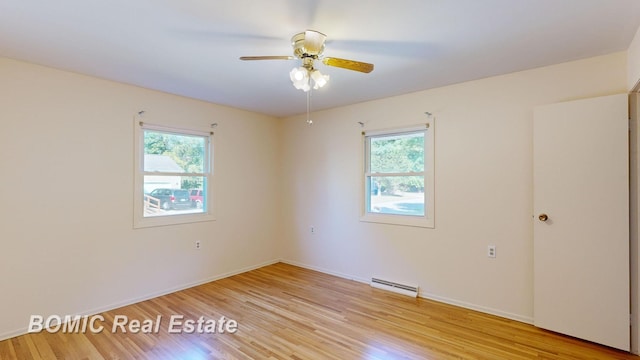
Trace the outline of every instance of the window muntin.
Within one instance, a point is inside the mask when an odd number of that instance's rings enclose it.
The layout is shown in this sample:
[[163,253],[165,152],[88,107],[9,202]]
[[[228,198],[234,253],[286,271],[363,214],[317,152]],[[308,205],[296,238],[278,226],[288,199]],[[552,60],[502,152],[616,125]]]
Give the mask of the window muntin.
[[433,227],[433,147],[432,130],[428,125],[415,128],[364,133],[365,151],[364,192],[364,205],[362,221],[367,221],[428,227]]

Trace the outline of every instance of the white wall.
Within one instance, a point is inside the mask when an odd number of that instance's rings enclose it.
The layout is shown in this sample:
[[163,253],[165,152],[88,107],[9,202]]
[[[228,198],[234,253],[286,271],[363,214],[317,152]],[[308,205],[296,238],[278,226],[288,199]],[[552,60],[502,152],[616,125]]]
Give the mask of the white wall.
[[627,54],[628,59],[627,60],[628,67],[627,72],[627,90],[632,91],[640,82],[640,28],[638,28],[634,38],[631,43],[628,49]]
[[[284,196],[285,240],[284,259],[289,262],[361,280],[376,276],[421,286],[421,295],[524,321],[531,321],[533,292],[532,271],[532,114],[534,106],[562,101],[626,92],[627,80],[626,52],[603,56],[495,77],[313,113],[314,126],[307,126],[301,116],[285,119],[283,131],[283,173],[288,174]],[[359,222],[362,163],[361,129],[357,122],[364,121],[366,130],[416,124],[425,121],[425,110],[436,116],[435,230]],[[485,256],[488,244],[497,245],[497,258],[491,259]],[[315,226],[316,234],[310,234],[309,226]]]
[[[0,200],[0,335],[0,339],[21,333],[26,329],[30,314],[71,314],[95,312],[277,260],[280,256],[281,215],[276,211],[280,206],[278,175],[280,123],[270,117],[7,59],[0,58]],[[133,230],[133,117],[140,110],[146,110],[146,120],[205,126],[217,121],[215,140],[215,168],[217,179],[217,222]],[[195,239],[202,241],[202,250],[194,250]]]
[[[0,58],[0,161],[2,173],[0,224],[0,339],[25,330],[29,315],[89,313],[121,305],[284,258],[290,262],[365,281],[373,275],[420,285],[423,295],[525,321],[532,318],[531,124],[534,105],[625,92],[627,87],[627,53],[619,53],[313,113],[314,126],[306,126],[303,116],[279,119],[7,59]],[[216,123],[217,222],[133,230],[133,115],[141,109],[149,121],[202,125]],[[422,123],[427,110],[436,115],[436,230],[359,222],[362,156],[360,120],[370,129]],[[497,244],[498,258],[486,258],[486,245]],[[203,250],[193,250],[194,239],[203,241]]]

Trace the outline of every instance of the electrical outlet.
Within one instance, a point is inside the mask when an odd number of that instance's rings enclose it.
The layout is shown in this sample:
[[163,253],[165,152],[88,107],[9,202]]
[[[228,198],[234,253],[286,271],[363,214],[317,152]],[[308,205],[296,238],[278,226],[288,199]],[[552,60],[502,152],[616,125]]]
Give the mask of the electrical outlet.
[[491,258],[496,258],[496,246],[494,245],[489,245],[487,249],[487,256]]
[[316,230],[314,226],[311,226],[310,228],[310,232],[312,235],[315,234]]
[[201,241],[197,240],[195,242],[195,249],[199,249],[197,250],[201,249]]

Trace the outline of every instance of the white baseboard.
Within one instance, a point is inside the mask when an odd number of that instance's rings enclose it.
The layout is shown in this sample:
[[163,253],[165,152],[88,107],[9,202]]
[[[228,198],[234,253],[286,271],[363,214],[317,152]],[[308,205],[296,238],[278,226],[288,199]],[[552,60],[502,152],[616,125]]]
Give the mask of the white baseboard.
[[[477,311],[488,314],[533,325],[533,319],[532,317],[515,314],[475,304],[427,293],[421,291],[418,295],[419,297],[436,301],[464,308]],[[365,279],[342,273],[332,271],[322,268],[305,264],[298,262],[284,259],[280,262],[308,269],[343,278],[369,284],[370,279]]]
[[346,279],[368,284],[370,283],[370,279],[365,279],[342,273],[336,272],[323,268],[308,265],[294,261],[281,259],[280,262],[291,265],[296,266],[307,269],[312,270],[331,275]]
[[7,332],[0,334],[0,341],[1,341],[16,337],[23,335],[27,333],[27,327],[16,330]]
[[[280,262],[280,260],[276,259],[233,271],[220,274],[201,280],[162,290],[108,305],[75,313],[72,315],[90,316],[119,308],[155,298],[197,286],[207,283],[236,275]],[[23,335],[28,333],[28,326],[24,326],[26,327],[0,334],[0,341]]]
[[529,324],[533,324],[533,318],[528,316],[521,315],[503,311],[484,306],[474,304],[444,297],[432,294],[429,294],[424,292],[420,292],[419,297],[436,301],[484,313]]

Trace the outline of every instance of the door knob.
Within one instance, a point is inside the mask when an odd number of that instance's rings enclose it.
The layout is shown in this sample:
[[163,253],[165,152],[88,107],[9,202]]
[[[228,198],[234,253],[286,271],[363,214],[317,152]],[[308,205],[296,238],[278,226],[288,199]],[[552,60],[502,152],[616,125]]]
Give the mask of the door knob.
[[543,213],[538,216],[538,218],[539,220],[544,222],[548,220],[548,215]]

